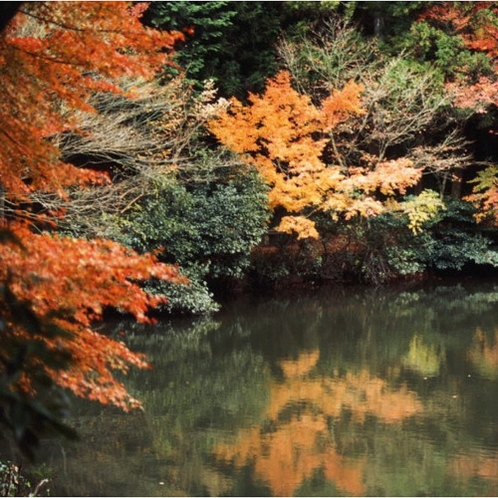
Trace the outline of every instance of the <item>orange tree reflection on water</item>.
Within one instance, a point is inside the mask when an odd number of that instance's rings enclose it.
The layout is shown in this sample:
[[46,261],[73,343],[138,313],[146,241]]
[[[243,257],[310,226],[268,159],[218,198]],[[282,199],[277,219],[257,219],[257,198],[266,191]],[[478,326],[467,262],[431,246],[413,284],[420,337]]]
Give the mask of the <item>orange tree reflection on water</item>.
[[424,409],[415,394],[404,386],[394,389],[388,386],[386,381],[363,370],[342,376],[324,377],[313,377],[313,370],[319,359],[318,349],[300,354],[296,361],[284,360],[278,363],[284,375],[284,381],[271,380],[269,405],[266,413],[264,426],[255,426],[241,431],[235,441],[219,444],[214,451],[217,459],[231,462],[239,468],[253,461],[256,475],[267,483],[275,496],[292,496],[303,482],[311,477],[318,470],[341,491],[350,495],[364,495],[367,491],[362,479],[366,457],[350,458],[342,455],[338,449],[329,420],[339,417],[344,410],[349,410],[354,421],[362,424],[368,415],[372,415],[387,423],[399,423]]

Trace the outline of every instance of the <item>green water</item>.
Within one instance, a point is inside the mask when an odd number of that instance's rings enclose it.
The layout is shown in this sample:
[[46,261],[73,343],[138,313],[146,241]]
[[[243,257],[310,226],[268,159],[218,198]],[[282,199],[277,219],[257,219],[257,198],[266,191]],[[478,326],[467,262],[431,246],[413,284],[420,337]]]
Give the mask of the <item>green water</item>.
[[498,283],[436,286],[417,290],[348,288],[310,293],[303,296],[247,298],[228,305],[221,314],[201,321],[184,320],[145,328],[133,327],[128,340],[133,349],[147,352],[155,369],[132,372],[127,381],[131,391],[144,402],[145,413],[128,414],[89,403],[78,403],[73,417],[83,442],[46,441],[42,456],[53,469],[52,494],[70,496],[467,496],[498,495]]

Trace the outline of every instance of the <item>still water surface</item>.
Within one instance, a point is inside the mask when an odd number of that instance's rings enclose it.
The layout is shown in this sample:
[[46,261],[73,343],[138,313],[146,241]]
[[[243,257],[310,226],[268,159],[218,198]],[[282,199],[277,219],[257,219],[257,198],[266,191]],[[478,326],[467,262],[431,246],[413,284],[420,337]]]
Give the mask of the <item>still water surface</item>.
[[290,297],[266,297],[237,300],[211,319],[162,323],[150,328],[133,328],[128,340],[133,349],[147,352],[155,369],[131,372],[127,382],[132,392],[144,402],[145,413],[126,414],[89,403],[78,403],[73,418],[84,441],[78,444],[61,441],[47,441],[44,458],[54,468],[53,495],[82,496],[467,496],[498,495],[498,283],[449,285],[418,289],[337,289]]

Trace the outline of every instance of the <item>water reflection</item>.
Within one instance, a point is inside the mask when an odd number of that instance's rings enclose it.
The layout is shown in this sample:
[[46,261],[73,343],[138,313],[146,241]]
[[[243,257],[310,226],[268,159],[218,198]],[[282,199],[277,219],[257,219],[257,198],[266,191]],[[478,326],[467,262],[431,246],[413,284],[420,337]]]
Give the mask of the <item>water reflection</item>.
[[406,387],[390,388],[386,381],[363,370],[357,373],[347,373],[342,377],[316,377],[309,375],[319,360],[319,351],[315,350],[310,352],[303,352],[296,361],[284,360],[278,363],[285,376],[285,381],[272,381],[270,385],[270,402],[266,412],[264,426],[256,426],[240,432],[234,442],[217,445],[214,452],[217,458],[235,464],[238,468],[254,460],[256,476],[268,484],[273,496],[293,496],[303,482],[319,472],[340,491],[348,495],[366,495],[366,490],[362,478],[367,455],[355,459],[342,456],[335,440],[334,422],[348,409],[354,423],[364,424],[367,416],[378,417],[382,422],[397,423],[423,410],[423,406],[414,393],[409,391]]
[[426,344],[422,335],[415,333],[410,341],[409,350],[407,354],[401,359],[404,366],[424,376],[437,376],[444,361],[444,351],[442,348],[438,348],[433,344]]
[[400,496],[437,495],[480,496],[498,493],[498,286],[465,287],[461,285],[413,291],[348,289],[305,296],[239,301],[211,320],[200,322],[183,321],[129,333],[131,347],[148,352],[155,370],[134,372],[129,382],[135,394],[145,402],[144,414],[127,415],[82,402],[75,418],[84,440],[82,445],[47,441],[45,455],[58,477],[52,488],[56,495],[171,496],[175,495],[234,496],[328,496],[345,495]]
[[492,380],[498,378],[498,329],[494,331],[494,335],[487,335],[479,328],[477,328],[472,346],[469,352],[469,357],[474,366],[482,376]]

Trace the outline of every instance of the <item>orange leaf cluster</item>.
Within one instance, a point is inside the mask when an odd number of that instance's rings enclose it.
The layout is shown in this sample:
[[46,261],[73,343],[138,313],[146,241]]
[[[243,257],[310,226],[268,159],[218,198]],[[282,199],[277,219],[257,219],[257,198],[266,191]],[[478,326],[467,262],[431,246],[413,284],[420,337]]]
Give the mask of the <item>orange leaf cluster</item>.
[[[318,237],[313,221],[307,219],[307,212],[317,210],[328,212],[335,218],[343,214],[346,218],[377,215],[385,209],[385,203],[374,198],[377,191],[386,197],[405,192],[406,188],[415,184],[420,179],[420,171],[407,159],[376,163],[370,168],[345,168],[338,156],[334,133],[335,129],[355,116],[362,115],[361,100],[362,86],[351,81],[341,90],[336,90],[317,107],[307,95],[300,94],[292,88],[289,73],[283,70],[275,78],[268,81],[265,92],[262,96],[250,95],[247,107],[233,98],[230,107],[221,111],[217,117],[210,122],[209,127],[218,140],[234,152],[245,155],[250,163],[254,164],[270,187],[269,204],[272,209],[280,207],[293,216],[285,217],[277,229],[289,233],[296,232],[299,238]],[[328,156],[334,156],[338,164],[324,160]]]
[[359,114],[363,113],[360,97],[363,87],[351,80],[345,86],[342,90],[333,90],[332,94],[323,101],[322,106],[323,118],[326,125],[325,131],[331,131],[339,124],[347,120],[350,115]]
[[[40,325],[42,330],[54,326],[70,334],[62,338],[51,338],[47,335],[33,336],[33,332],[19,324],[6,307],[2,309],[3,319],[11,332],[27,341],[38,340],[56,350],[60,347],[69,353],[71,360],[70,368],[64,371],[46,369],[55,383],[71,390],[77,395],[126,408],[138,405],[112,374],[113,370],[127,371],[128,365],[143,367],[147,365],[142,357],[129,351],[125,345],[95,332],[91,328],[92,324],[101,318],[106,307],[110,306],[132,314],[138,321],[147,321],[146,311],[166,299],[162,297],[147,295],[137,283],[152,276],[179,282],[183,281],[174,267],[158,263],[153,255],[139,255],[115,243],[105,240],[95,240],[91,241],[32,234],[27,228],[18,227],[14,230],[17,239],[0,245],[0,281],[6,282],[17,303],[28,303],[30,313]],[[30,389],[29,378],[24,380],[24,389]]]

